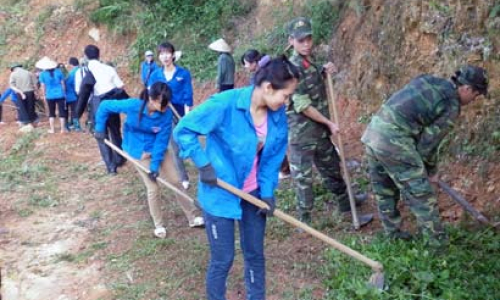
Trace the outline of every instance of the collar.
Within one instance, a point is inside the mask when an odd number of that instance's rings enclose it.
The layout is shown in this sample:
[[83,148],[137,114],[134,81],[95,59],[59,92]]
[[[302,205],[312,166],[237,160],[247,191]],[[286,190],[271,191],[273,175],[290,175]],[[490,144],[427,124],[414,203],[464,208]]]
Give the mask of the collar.
[[[250,111],[251,96],[255,87],[252,84],[252,86],[245,88],[241,89],[241,93],[237,100],[236,107],[241,110],[245,110]],[[233,89],[232,91],[238,91]]]
[[306,69],[308,69],[311,65],[315,65],[314,64],[312,61],[313,57],[308,58],[300,54],[295,50],[293,52],[293,56],[294,56],[298,57],[300,65]]

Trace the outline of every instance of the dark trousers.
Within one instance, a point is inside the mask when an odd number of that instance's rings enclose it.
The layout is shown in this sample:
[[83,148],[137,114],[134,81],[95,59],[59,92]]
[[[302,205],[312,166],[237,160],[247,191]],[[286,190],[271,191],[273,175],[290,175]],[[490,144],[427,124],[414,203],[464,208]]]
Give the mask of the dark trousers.
[[32,123],[36,120],[35,105],[35,95],[34,91],[30,91],[28,92],[24,92],[26,98],[22,99],[21,95],[17,93],[19,106],[19,111],[20,121],[23,123]]
[[76,106],[77,102],[75,101],[71,102],[66,102],[66,111],[67,121],[69,117],[71,119],[69,120],[73,120],[79,117],[77,115],[76,112]]
[[[108,172],[116,172],[116,168],[120,166],[125,162],[125,158],[113,150],[103,142],[98,141],[98,145],[100,152],[102,158],[105,163]],[[120,149],[122,149],[121,123],[119,114],[111,114],[108,119],[106,123],[106,139],[110,140],[112,143]],[[96,96],[91,96],[90,103],[90,117],[92,124],[95,124],[95,115],[99,106],[100,102],[106,100],[101,100],[101,98]]]
[[221,84],[219,90],[219,92],[226,91],[224,90],[229,90],[234,88],[234,84]]
[[47,104],[49,108],[49,116],[50,118],[54,118],[56,117],[55,110],[56,112],[56,107],[57,105],[59,119],[60,118],[66,118],[67,116],[67,112],[65,106],[65,99],[63,98],[60,98],[56,99],[47,99]]
[[1,103],[0,105],[0,122],[2,122],[2,118],[3,110]]
[[[251,300],[265,300],[266,283],[265,266],[264,243],[266,223],[266,216],[258,213],[259,208],[241,199],[242,219],[237,222],[239,226],[240,236],[240,246],[243,253],[244,263],[244,275],[246,294],[246,299]],[[232,266],[235,254],[235,220],[211,215],[205,212],[204,214],[207,236],[210,247],[210,259],[206,277],[206,288],[208,300],[226,300],[226,283],[229,272]],[[251,192],[253,196],[260,197],[258,190]]]

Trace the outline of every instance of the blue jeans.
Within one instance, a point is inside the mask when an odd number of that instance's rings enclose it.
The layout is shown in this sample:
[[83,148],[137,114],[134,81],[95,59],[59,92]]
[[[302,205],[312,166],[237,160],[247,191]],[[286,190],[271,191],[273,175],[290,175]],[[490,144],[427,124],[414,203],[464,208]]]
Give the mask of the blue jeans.
[[[239,224],[241,248],[244,256],[244,274],[247,300],[265,300],[265,267],[264,244],[266,221],[266,217],[258,213],[259,208],[241,199],[242,219],[237,223]],[[233,263],[235,252],[235,220],[226,218],[213,216],[204,212],[206,231],[210,247],[210,258],[206,278],[206,288],[208,300],[225,300],[227,277]],[[261,193],[257,190],[250,193],[254,196],[259,197]]]

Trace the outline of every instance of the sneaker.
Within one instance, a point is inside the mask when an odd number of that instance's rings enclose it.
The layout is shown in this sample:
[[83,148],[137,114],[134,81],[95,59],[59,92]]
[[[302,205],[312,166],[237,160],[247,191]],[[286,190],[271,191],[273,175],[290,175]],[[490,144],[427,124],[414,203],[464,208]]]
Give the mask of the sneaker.
[[200,227],[204,227],[205,225],[204,218],[199,216],[197,217],[195,217],[192,222],[189,223],[189,225],[191,228]]
[[166,236],[166,229],[163,227],[157,227],[159,228],[155,228],[154,233],[155,237],[162,239],[164,239]]
[[190,185],[189,181],[186,180],[181,182],[182,186],[184,189],[185,190],[189,189]]

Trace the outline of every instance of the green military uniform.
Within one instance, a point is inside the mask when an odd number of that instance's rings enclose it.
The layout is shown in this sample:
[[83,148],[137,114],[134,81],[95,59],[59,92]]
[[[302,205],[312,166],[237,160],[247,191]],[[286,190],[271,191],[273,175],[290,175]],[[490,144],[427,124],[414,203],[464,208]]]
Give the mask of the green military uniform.
[[456,86],[450,81],[428,75],[423,75],[414,79],[402,89],[388,99],[374,116],[363,135],[361,140],[366,146],[368,164],[373,190],[378,206],[379,214],[385,230],[389,235],[398,234],[401,222],[401,217],[397,206],[400,194],[407,203],[411,211],[416,217],[418,226],[424,235],[439,239],[444,236],[444,230],[440,222],[436,195],[430,183],[428,177],[436,174],[436,156],[438,146],[445,136],[452,128],[460,113],[460,101]]
[[308,218],[313,207],[312,176],[312,164],[314,164],[324,179],[327,188],[336,195],[341,211],[348,211],[350,207],[346,191],[346,186],[340,172],[339,157],[329,137],[331,133],[325,125],[316,122],[301,113],[310,106],[315,107],[324,117],[329,118],[328,104],[326,95],[326,91],[320,66],[295,52],[289,60],[300,69],[301,76],[298,86],[287,109],[289,130],[289,145],[290,153],[289,158],[291,173],[294,180],[299,212],[304,220]]

